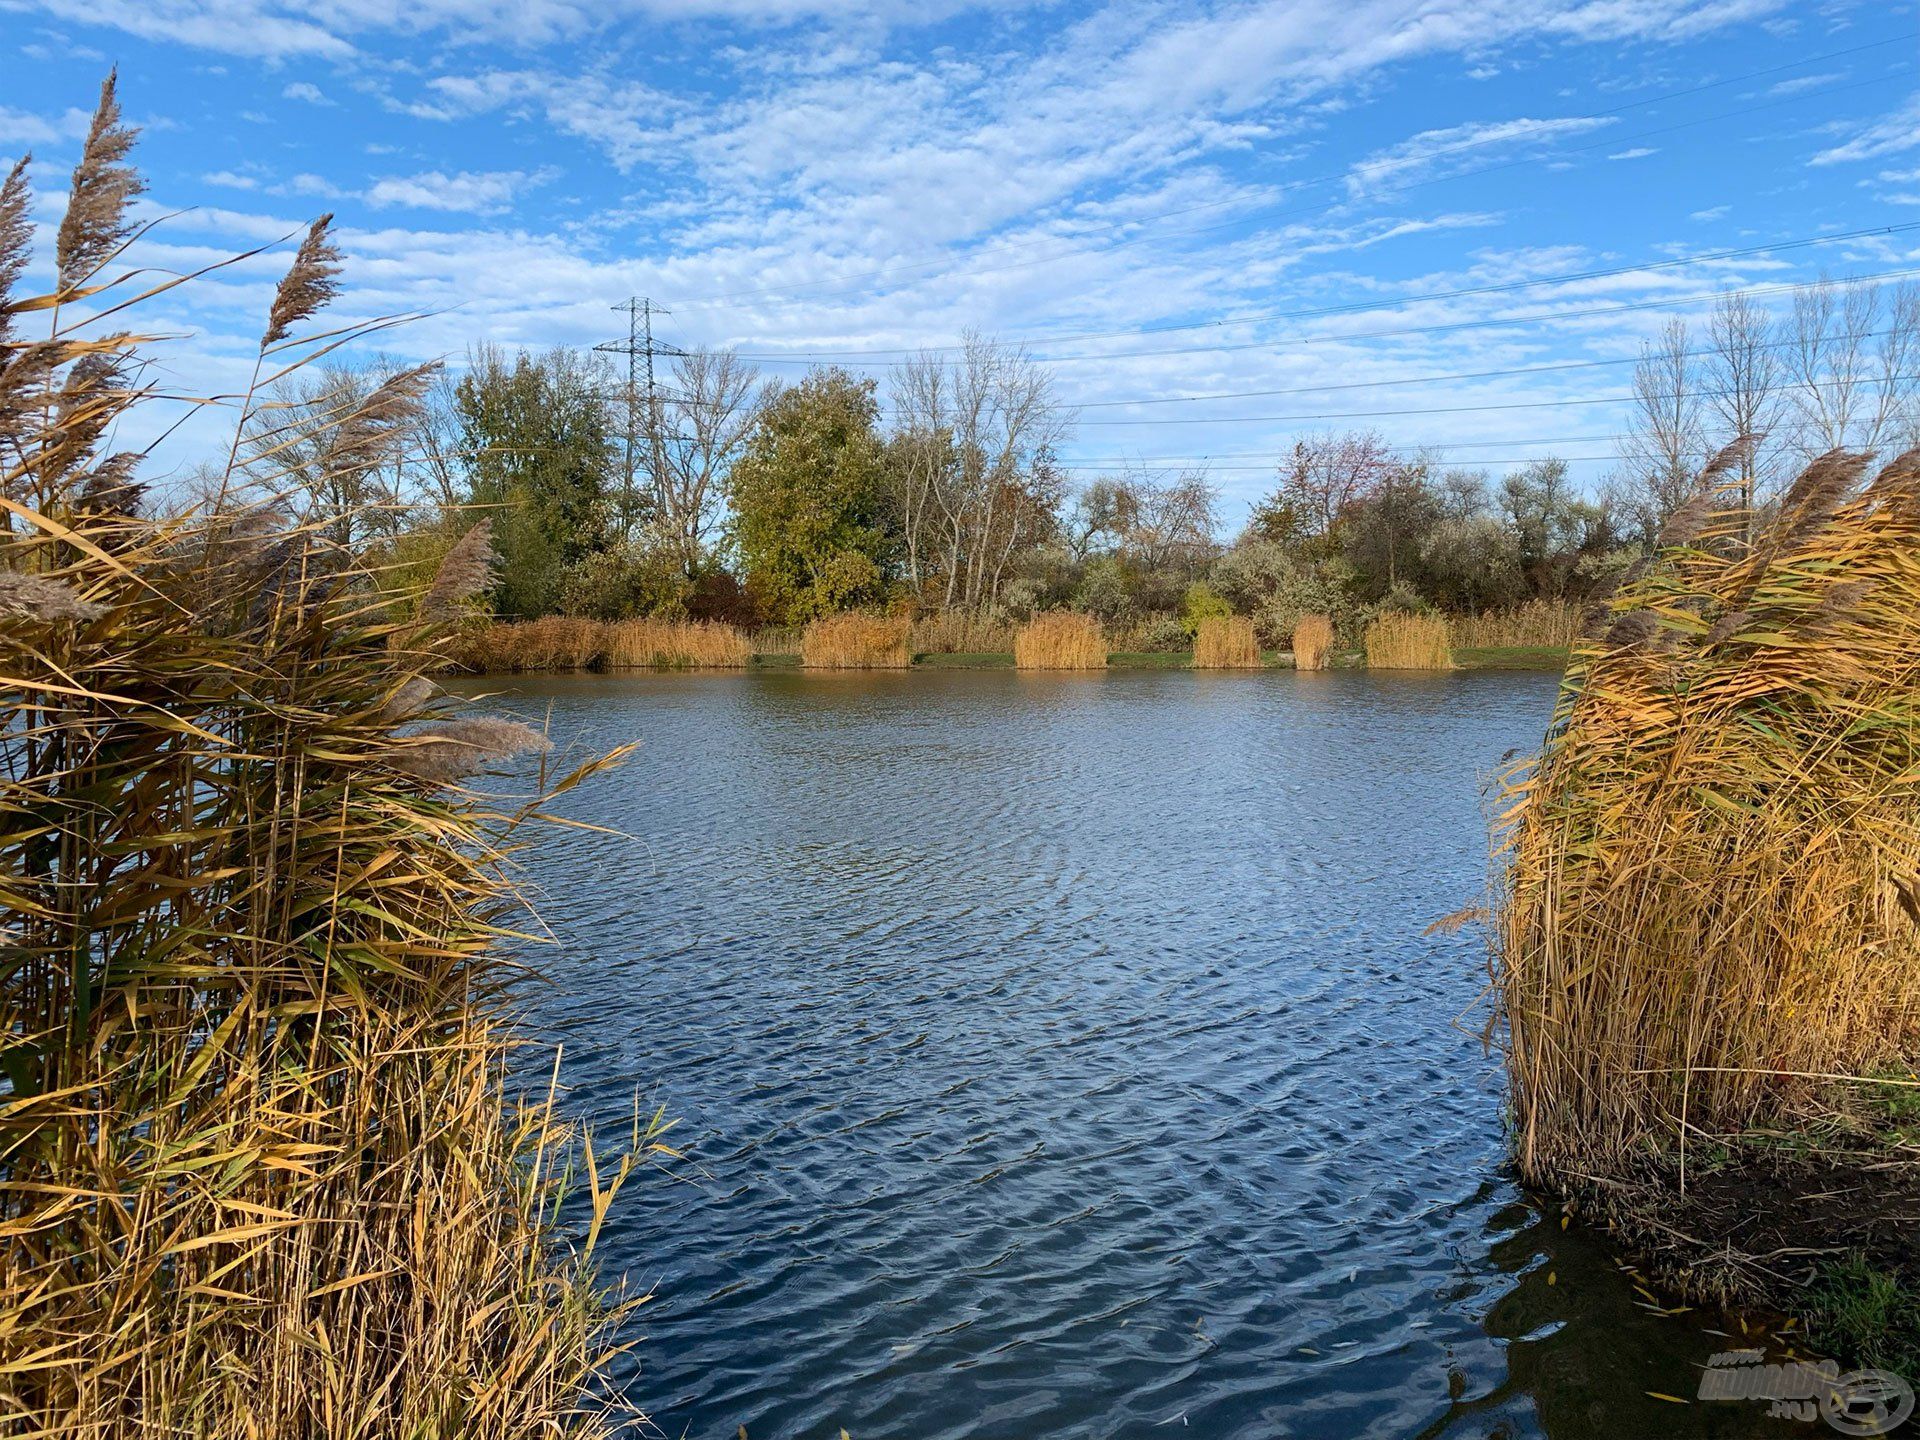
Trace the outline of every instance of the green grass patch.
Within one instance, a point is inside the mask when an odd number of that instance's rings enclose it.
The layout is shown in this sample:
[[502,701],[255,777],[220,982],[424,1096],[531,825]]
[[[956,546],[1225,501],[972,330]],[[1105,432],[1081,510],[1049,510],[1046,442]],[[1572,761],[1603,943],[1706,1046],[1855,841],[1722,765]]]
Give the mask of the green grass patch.
[[1878,1269],[1857,1253],[1843,1261],[1824,1264],[1807,1295],[1805,1311],[1811,1340],[1819,1347],[1868,1366],[1908,1375],[1920,1373],[1920,1297],[1893,1275]]
[[982,669],[1009,668],[1015,663],[1012,652],[926,652],[913,656],[914,667],[939,668]]
[[1569,651],[1562,646],[1506,646],[1502,647],[1467,647],[1454,649],[1453,654],[1456,665],[1462,668],[1479,669],[1544,670],[1563,671],[1569,659]]

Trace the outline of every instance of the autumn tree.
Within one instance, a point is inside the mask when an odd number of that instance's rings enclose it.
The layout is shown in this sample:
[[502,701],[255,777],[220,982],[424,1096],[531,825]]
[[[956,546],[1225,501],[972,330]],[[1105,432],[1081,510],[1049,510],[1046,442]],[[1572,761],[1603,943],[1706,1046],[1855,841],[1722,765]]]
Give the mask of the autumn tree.
[[802,381],[768,396],[731,472],[733,538],[748,586],[771,619],[794,624],[878,597],[882,592],[890,541],[882,525],[886,500],[882,445],[875,431],[877,412],[874,381],[857,379],[842,369],[831,367],[812,370]]

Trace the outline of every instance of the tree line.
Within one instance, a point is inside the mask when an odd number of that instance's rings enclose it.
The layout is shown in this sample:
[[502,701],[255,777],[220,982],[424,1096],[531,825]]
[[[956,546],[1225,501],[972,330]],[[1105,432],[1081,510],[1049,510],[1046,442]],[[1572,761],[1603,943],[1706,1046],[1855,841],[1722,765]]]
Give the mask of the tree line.
[[[431,566],[480,514],[490,517],[498,563],[489,600],[500,618],[670,616],[787,626],[847,609],[885,607],[1019,620],[1046,609],[1077,608],[1153,643],[1177,644],[1204,613],[1251,613],[1266,643],[1283,644],[1298,614],[1322,610],[1350,631],[1383,609],[1473,612],[1590,596],[1646,549],[1713,453],[1739,433],[1761,436],[1738,478],[1760,507],[1790,466],[1831,448],[1882,449],[1920,443],[1920,289],[1825,281],[1799,289],[1781,316],[1732,291],[1715,303],[1700,334],[1676,318],[1641,350],[1618,464],[1598,494],[1582,493],[1562,461],[1548,456],[1499,474],[1443,464],[1440,451],[1396,445],[1374,429],[1298,437],[1239,534],[1222,535],[1219,489],[1205,471],[1147,469],[1077,480],[1059,457],[1075,426],[1046,366],[1015,347],[972,334],[950,353],[925,352],[893,368],[884,383],[826,365],[791,383],[767,380],[731,351],[693,351],[677,359],[657,396],[634,396],[591,351],[473,349],[457,372],[406,371],[394,364],[300,378],[255,420],[243,452],[298,480],[292,502],[347,541],[375,541],[399,568]],[[354,467],[332,450],[303,468],[298,439],[328,412],[346,413],[418,374],[405,437]]]

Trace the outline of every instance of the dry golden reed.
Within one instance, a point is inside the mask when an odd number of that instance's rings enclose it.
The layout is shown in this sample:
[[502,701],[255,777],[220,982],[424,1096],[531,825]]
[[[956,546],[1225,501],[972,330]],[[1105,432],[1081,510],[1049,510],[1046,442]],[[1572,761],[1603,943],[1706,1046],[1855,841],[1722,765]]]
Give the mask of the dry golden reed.
[[801,637],[800,652],[805,668],[875,669],[909,668],[911,664],[910,634],[911,624],[907,618],[849,613],[817,619],[807,625]]
[[1584,608],[1569,601],[1537,599],[1511,609],[1448,618],[1451,645],[1457,648],[1570,647],[1577,638],[1583,625]]
[[1908,1074],[1920,1041],[1920,824],[1912,783],[1920,768],[1920,451],[1899,456],[1861,490],[1867,457],[1835,452],[1814,462],[1752,545],[1720,456],[1654,562],[1622,584],[1599,630],[1578,643],[1543,752],[1505,780],[1497,956],[1520,1165],[1530,1179],[1618,1175],[1649,1162],[1685,1164],[1686,1138],[1764,1125],[1806,1102],[1812,1076],[1859,1076],[1893,1064]]
[[1099,622],[1093,617],[1075,612],[1057,611],[1036,615],[1016,633],[1013,650],[1016,668],[1026,670],[1092,670],[1105,668],[1107,663],[1106,645]]
[[644,618],[607,623],[603,639],[604,663],[610,668],[644,667],[685,669],[746,667],[752,660],[752,648],[745,634],[734,626],[714,621],[674,621]]
[[969,654],[1007,653],[1013,649],[1013,628],[1004,621],[956,609],[914,620],[911,643],[914,653]]
[[1319,671],[1329,668],[1335,641],[1335,632],[1331,618],[1324,614],[1310,613],[1301,617],[1295,626],[1292,637],[1292,651],[1296,670]]
[[1447,623],[1443,617],[1390,611],[1367,626],[1363,642],[1368,667],[1383,669],[1445,670],[1453,668]]
[[[115,427],[155,434],[140,390],[101,377],[140,371],[147,342],[131,333],[79,338],[61,329],[56,299],[0,290],[0,314],[46,317],[45,339],[0,335],[0,491],[13,507],[0,548],[0,921],[0,1433],[25,1440],[235,1436],[256,1440],[613,1436],[627,1419],[596,1393],[627,1303],[592,1278],[596,1239],[620,1184],[657,1140],[640,1124],[617,1155],[593,1154],[546,1090],[523,1099],[510,1092],[507,844],[519,817],[617,757],[587,762],[504,815],[447,782],[546,742],[516,722],[449,715],[425,673],[440,666],[438,629],[397,621],[379,569],[331,540],[330,516],[299,524],[241,494],[272,462],[240,439],[217,501],[185,516],[147,518],[88,499],[103,472],[124,495],[134,468],[97,452]],[[110,304],[147,281],[108,274],[127,234],[126,203],[139,189],[109,82],[60,229],[56,276]],[[275,353],[295,365],[383,322],[299,336],[315,299],[277,307]],[[0,282],[18,279],[19,227],[0,222]],[[238,397],[238,435],[263,402],[252,388]],[[382,425],[410,400],[397,391],[382,402]],[[308,437],[321,454],[343,416]]]
[[1263,663],[1252,619],[1245,616],[1211,616],[1200,620],[1195,636],[1192,664],[1195,669],[1237,669],[1260,668]]

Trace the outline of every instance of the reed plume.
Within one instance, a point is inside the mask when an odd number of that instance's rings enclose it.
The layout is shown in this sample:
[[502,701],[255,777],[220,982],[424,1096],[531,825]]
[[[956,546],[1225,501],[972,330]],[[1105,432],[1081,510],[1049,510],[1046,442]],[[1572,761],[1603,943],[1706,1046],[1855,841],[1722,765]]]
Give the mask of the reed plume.
[[288,336],[293,326],[309,318],[328,303],[337,294],[340,257],[329,236],[332,214],[327,212],[314,220],[296,253],[294,260],[276,290],[261,343],[263,350]]
[[463,606],[481,596],[491,586],[496,559],[492,544],[491,518],[483,518],[446,552],[420,603],[420,613],[425,620],[438,621],[454,618]]
[[61,295],[71,294],[117,253],[133,229],[126,213],[132,200],[146,190],[143,178],[126,162],[139,132],[123,123],[117,98],[117,71],[111,71],[103,83],[80,161],[73,172],[68,204],[56,236],[56,268]]
[[11,297],[13,289],[24,273],[30,254],[32,223],[28,209],[29,189],[26,172],[32,155],[22,155],[10,170],[4,183],[0,183],[0,346],[4,346],[11,336],[13,316]]

